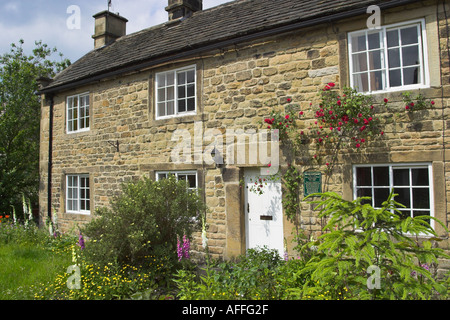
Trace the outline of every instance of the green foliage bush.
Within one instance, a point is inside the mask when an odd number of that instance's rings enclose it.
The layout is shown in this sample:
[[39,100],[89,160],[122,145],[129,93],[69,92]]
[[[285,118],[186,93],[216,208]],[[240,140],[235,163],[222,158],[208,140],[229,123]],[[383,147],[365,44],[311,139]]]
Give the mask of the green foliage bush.
[[188,190],[185,181],[177,181],[175,177],[171,176],[169,178],[157,181],[145,178],[137,182],[133,182],[123,185],[122,193],[111,201],[111,208],[101,208],[96,211],[97,217],[82,229],[82,233],[87,237],[86,248],[83,253],[88,262],[98,265],[106,265],[111,262],[120,265],[129,264],[133,266],[143,265],[150,255],[161,261],[165,261],[168,269],[176,263],[177,253],[176,254],[177,237],[181,238],[185,235],[190,238],[193,232],[199,230],[202,214],[204,214],[205,206],[198,192]]

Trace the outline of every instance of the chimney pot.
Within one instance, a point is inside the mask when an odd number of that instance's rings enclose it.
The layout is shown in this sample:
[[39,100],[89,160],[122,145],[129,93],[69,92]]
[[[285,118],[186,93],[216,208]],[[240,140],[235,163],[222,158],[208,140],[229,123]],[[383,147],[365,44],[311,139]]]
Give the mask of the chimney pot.
[[178,19],[188,17],[193,13],[197,11],[201,11],[203,8],[202,0],[168,0],[168,5],[165,9],[169,15],[169,21]]
[[112,43],[117,39],[125,35],[126,35],[126,23],[129,21],[117,14],[113,13],[109,11],[103,11],[93,16],[95,19],[95,31],[93,36],[95,49],[108,45]]

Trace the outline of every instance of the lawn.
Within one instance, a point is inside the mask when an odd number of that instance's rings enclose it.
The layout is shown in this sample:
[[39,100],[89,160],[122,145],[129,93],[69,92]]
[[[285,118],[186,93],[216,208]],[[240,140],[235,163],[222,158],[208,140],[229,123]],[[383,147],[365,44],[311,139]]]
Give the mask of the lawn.
[[48,283],[54,280],[57,274],[63,273],[71,263],[71,258],[70,254],[63,252],[56,252],[50,248],[34,243],[22,244],[24,243],[11,243],[0,245],[0,264],[2,269],[0,273],[0,300],[20,300],[34,299],[33,287],[39,284],[43,284]]

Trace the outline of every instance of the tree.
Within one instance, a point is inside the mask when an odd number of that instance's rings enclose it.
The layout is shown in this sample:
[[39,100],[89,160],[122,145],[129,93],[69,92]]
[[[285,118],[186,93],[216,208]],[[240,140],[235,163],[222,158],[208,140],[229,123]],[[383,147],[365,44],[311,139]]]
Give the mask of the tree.
[[0,213],[12,212],[12,205],[20,212],[23,194],[35,204],[38,198],[39,178],[39,147],[40,125],[40,111],[41,99],[38,93],[37,78],[42,77],[50,78],[70,65],[70,61],[66,59],[59,53],[60,61],[54,61],[51,56],[59,51],[55,48],[51,49],[40,41],[36,41],[31,56],[25,53],[23,47],[24,41],[20,39],[19,44],[12,44],[9,52],[0,56]]

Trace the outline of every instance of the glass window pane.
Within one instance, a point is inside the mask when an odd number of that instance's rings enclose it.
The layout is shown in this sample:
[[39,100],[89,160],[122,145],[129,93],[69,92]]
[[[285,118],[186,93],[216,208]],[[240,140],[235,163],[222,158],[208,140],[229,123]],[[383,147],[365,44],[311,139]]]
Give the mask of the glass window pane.
[[357,74],[353,76],[354,82],[354,86],[357,90],[359,92],[365,92],[369,91],[368,80],[368,75],[367,73],[363,73],[361,74]]
[[191,97],[195,96],[195,85],[191,84],[192,85],[188,85],[187,88],[187,97]]
[[194,111],[195,109],[195,99],[193,98],[191,98],[187,100],[187,111]]
[[401,86],[402,85],[401,76],[401,72],[398,68],[397,70],[390,70],[389,72],[389,76],[390,86],[393,87]]
[[417,26],[415,26],[406,28],[400,30],[402,46],[403,45],[418,43],[418,37]]
[[371,167],[357,167],[356,170],[357,187],[358,186],[370,186],[372,185],[371,176]]
[[388,50],[389,68],[396,68],[401,66],[400,63],[400,50],[397,48],[393,48],[395,49],[390,49]]
[[174,91],[174,87],[168,87],[167,90],[167,100],[174,100],[175,98]]
[[403,66],[405,66],[416,65],[420,63],[419,58],[419,51],[418,46],[409,46],[411,47],[406,47],[402,48],[402,52]]
[[166,75],[163,73],[159,73],[161,74],[157,74],[157,84],[158,88],[165,87],[166,83]]
[[[414,210],[413,212],[413,216],[415,217],[420,216],[430,216],[430,211],[418,211]],[[431,223],[431,219],[425,219],[426,222]]]
[[400,213],[397,212],[397,214],[399,214],[401,219],[405,219],[409,217],[411,217],[411,210],[400,210]]
[[191,70],[187,72],[187,83],[195,83],[195,71],[193,70]]
[[371,91],[382,90],[383,88],[383,75],[382,71],[377,71],[375,72],[371,72],[370,75],[370,87]]
[[157,175],[158,179],[156,180],[160,180],[165,179],[167,178],[167,174],[165,173],[158,173]]
[[388,48],[396,46],[400,45],[399,44],[399,40],[398,31],[397,29],[395,30],[391,30],[387,32],[387,42]]
[[179,72],[177,75],[177,81],[178,85],[181,85],[186,83],[186,73],[184,72]]
[[174,78],[175,76],[173,72],[171,72],[166,74],[166,79],[167,83],[166,84],[167,86],[171,86],[174,85]]
[[185,112],[186,110],[186,102],[183,98],[183,100],[178,100],[178,112]]
[[366,39],[365,35],[356,35],[358,36],[354,36],[351,38],[352,46],[352,50],[353,52],[357,52],[366,50]]
[[369,53],[369,58],[370,70],[381,69],[381,51],[377,50],[378,51],[373,51]]
[[399,194],[393,199],[396,201],[402,204],[407,208],[411,208],[410,193],[410,189],[408,188],[395,188],[394,190],[394,194]]
[[368,35],[368,40],[369,50],[371,49],[375,49],[380,48],[380,34],[378,31],[377,33],[373,33]]
[[[370,188],[358,188],[357,191],[357,197],[368,197],[372,198],[372,189]],[[369,200],[365,200],[361,203],[366,204],[372,204],[372,200],[371,199]]]
[[167,115],[171,115],[175,114],[174,101],[171,101],[167,102]]
[[189,183],[189,188],[194,188],[198,187],[196,185],[196,175],[189,175],[187,176]]
[[158,102],[162,102],[166,100],[166,91],[163,87],[162,89],[158,89]]
[[388,199],[389,195],[389,188],[375,188],[374,191],[374,206],[377,207],[381,207],[383,202],[384,202]]
[[427,188],[413,188],[412,193],[413,191],[413,208],[418,209],[428,209],[430,208],[429,189]]
[[366,71],[368,70],[367,63],[367,53],[365,52],[361,53],[355,54],[353,56],[353,72],[357,72]]
[[164,116],[166,115],[165,108],[165,103],[158,103],[158,115],[159,117]]
[[374,182],[374,186],[388,186],[390,185],[389,180],[389,167],[373,167],[373,174]]
[[409,180],[409,169],[395,169],[393,170],[394,180],[394,185],[397,186],[408,186],[410,185]]
[[178,89],[178,98],[181,99],[186,97],[186,87],[184,86],[179,86]]
[[429,186],[429,178],[428,169],[424,168],[419,168],[421,169],[412,169],[412,185],[415,186]]
[[404,85],[416,84],[418,83],[419,75],[419,69],[418,67],[415,67],[411,68],[407,68],[403,69],[403,81]]

